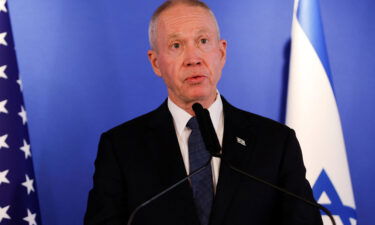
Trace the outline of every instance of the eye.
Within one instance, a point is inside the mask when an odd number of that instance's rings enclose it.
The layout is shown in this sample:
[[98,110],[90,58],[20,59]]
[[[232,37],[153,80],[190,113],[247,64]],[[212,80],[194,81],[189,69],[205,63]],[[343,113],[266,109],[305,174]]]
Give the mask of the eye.
[[180,48],[180,43],[174,43],[173,42],[172,47],[176,49]]
[[208,39],[204,38],[200,39],[200,41],[203,45],[204,44],[208,43]]

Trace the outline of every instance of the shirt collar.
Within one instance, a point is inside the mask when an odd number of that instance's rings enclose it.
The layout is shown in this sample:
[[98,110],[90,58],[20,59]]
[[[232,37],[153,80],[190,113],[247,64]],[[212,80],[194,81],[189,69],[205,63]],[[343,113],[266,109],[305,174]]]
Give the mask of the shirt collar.
[[[178,106],[168,97],[168,108],[172,115],[176,131],[179,136],[181,135],[185,128],[187,123],[190,119],[192,116],[184,110]],[[222,100],[220,96],[220,94],[217,90],[217,96],[215,101],[214,102],[208,109],[214,128],[217,132],[218,126],[219,128],[220,119],[223,114],[223,107]]]

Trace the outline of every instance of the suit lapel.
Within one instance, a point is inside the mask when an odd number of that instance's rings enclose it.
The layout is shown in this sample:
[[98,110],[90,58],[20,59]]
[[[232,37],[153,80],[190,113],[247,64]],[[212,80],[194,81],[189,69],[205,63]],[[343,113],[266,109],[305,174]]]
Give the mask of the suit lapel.
[[[252,131],[251,126],[245,119],[242,119],[242,113],[237,109],[232,106],[223,98],[224,122],[224,131],[222,153],[223,151],[223,157],[234,166],[238,168],[243,168],[247,166],[250,160],[253,146],[255,140],[255,136]],[[232,171],[225,163],[223,159],[221,162],[216,194],[213,206],[210,225],[218,225],[222,223],[226,213],[230,210],[232,200],[235,195],[240,184],[241,179],[243,179],[242,175]]]
[[[168,187],[185,177],[187,175],[173,123],[173,119],[168,109],[166,101],[155,111],[154,117],[150,119],[150,128],[149,132],[150,141],[149,145],[152,153],[153,161],[156,163],[161,185],[163,189]],[[166,195],[173,195],[173,198],[167,198],[171,201],[166,204],[168,204],[172,215],[176,216],[176,222],[177,220],[179,225],[184,223],[190,225],[195,224],[199,224],[195,208],[191,189],[188,181],[185,182]]]
[[160,173],[161,183],[166,186],[168,186],[172,184],[178,180],[186,176],[186,172],[180,150],[173,123],[173,120],[165,102],[156,110],[156,113],[153,118],[150,118],[150,132],[149,136],[152,141],[149,145],[154,158],[157,164]]

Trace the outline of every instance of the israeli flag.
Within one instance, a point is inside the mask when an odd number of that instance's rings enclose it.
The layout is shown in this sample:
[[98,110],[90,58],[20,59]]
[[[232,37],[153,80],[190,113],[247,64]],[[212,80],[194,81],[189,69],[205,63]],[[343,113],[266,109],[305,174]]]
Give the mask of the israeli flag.
[[[292,30],[291,54],[287,102],[287,109],[286,124],[295,130],[300,142],[307,171],[307,178],[312,186],[315,199],[321,204],[329,209],[333,214],[337,224],[352,225],[357,224],[355,209],[355,204],[350,176],[341,124],[332,84],[331,75],[325,44],[318,0],[295,0]],[[322,212],[324,225],[331,224],[328,217]]]

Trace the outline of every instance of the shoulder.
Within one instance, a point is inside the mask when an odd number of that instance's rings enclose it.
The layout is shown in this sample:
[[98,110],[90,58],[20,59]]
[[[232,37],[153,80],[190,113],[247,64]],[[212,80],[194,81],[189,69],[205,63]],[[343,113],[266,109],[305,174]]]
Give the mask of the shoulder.
[[228,103],[225,99],[223,99],[224,113],[224,117],[229,117],[226,121],[232,121],[230,122],[244,126],[251,127],[257,131],[257,133],[261,132],[262,133],[264,132],[274,134],[287,134],[294,133],[294,131],[286,125],[279,122],[266,117],[237,108]]
[[108,130],[103,133],[103,135],[108,136],[114,138],[119,137],[123,138],[126,137],[134,137],[139,136],[146,132],[154,126],[155,122],[160,121],[167,120],[170,114],[167,105],[165,101],[156,109],[152,111],[147,113],[125,122]]

